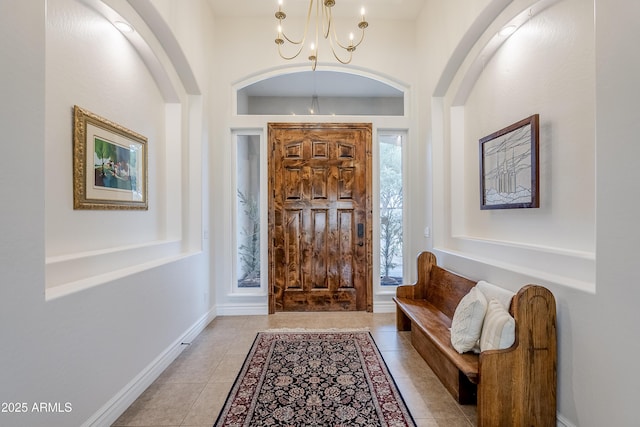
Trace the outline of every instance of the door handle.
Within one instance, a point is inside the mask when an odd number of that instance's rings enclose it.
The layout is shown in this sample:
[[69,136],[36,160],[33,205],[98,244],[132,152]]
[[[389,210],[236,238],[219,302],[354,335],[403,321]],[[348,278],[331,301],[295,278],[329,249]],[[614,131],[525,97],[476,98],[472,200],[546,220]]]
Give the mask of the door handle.
[[357,237],[359,238],[363,238],[364,236],[364,224],[362,223],[358,223],[357,226]]

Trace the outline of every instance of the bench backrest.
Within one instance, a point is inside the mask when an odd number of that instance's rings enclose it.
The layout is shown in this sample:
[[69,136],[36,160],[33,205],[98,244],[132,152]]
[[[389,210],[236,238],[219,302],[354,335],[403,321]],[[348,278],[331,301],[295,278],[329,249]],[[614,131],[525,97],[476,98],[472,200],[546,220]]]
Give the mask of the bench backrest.
[[411,285],[401,286],[397,287],[396,296],[414,299],[426,299],[451,320],[456,308],[462,297],[468,293],[472,287],[477,283],[437,266],[437,261],[435,255],[429,252],[423,252],[419,254],[417,261],[418,277],[416,284]]
[[456,308],[461,300],[476,284],[475,282],[446,270],[437,266],[432,267],[429,279],[426,285],[425,294],[426,299],[448,317],[452,319]]

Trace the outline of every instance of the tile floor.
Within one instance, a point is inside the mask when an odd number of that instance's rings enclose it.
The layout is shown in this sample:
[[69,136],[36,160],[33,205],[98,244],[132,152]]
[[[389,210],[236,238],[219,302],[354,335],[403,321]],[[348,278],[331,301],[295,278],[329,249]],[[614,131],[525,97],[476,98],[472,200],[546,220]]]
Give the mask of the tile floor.
[[279,313],[268,316],[249,316],[217,317],[207,327],[136,401],[125,411],[113,425],[118,427],[135,426],[149,427],[158,426],[180,426],[211,427],[214,423],[239,370],[258,331],[275,328],[369,328],[418,426],[423,427],[445,426],[450,427],[470,427],[476,424],[476,407],[472,405],[458,405],[412,346],[407,332],[397,332],[395,326],[395,314],[358,313]]

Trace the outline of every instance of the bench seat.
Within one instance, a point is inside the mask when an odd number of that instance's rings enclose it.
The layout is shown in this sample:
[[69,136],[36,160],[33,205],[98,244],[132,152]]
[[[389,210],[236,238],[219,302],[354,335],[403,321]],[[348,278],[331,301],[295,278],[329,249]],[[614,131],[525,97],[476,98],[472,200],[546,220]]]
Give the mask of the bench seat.
[[411,340],[414,347],[427,362],[443,384],[459,403],[465,404],[476,403],[479,358],[477,354],[471,353],[460,354],[452,347],[450,335],[451,320],[426,299],[414,300],[407,298],[395,297],[394,301],[410,322],[410,327],[403,330],[411,330]]
[[404,298],[397,298],[396,302],[419,330],[430,338],[438,349],[449,360],[467,377],[474,383],[477,383],[478,375],[478,366],[479,358],[478,354],[472,353],[458,353],[451,344],[451,335],[450,330],[451,324],[451,320],[426,300],[412,300]]

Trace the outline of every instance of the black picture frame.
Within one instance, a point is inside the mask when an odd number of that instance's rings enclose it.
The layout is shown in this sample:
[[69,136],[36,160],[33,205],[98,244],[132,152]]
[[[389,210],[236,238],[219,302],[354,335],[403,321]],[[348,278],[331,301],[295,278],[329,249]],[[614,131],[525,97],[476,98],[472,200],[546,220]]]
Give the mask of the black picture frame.
[[535,114],[484,137],[479,140],[479,160],[480,204],[481,210],[528,208],[536,208],[540,207],[539,182],[539,114]]

